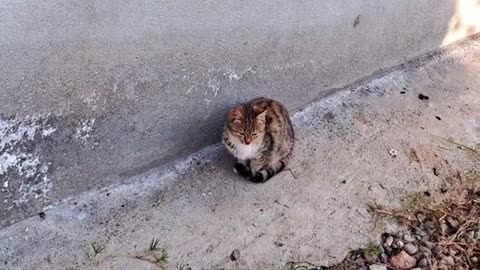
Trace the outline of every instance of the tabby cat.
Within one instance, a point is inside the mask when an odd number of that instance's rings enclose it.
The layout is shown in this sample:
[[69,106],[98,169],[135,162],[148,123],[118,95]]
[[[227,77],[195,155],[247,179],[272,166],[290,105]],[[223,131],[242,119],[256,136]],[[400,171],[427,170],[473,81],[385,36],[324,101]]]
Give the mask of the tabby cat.
[[294,130],[287,110],[282,104],[274,100],[261,97],[252,100],[246,103],[235,106],[229,111],[223,133],[222,142],[228,150],[235,158],[234,171],[249,179],[253,182],[264,182],[285,168],[294,145]]

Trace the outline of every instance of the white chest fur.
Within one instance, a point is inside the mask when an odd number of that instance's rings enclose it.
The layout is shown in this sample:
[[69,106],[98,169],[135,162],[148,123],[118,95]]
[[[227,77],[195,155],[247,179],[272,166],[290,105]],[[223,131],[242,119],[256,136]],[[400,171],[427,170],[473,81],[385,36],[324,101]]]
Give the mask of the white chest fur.
[[241,160],[253,159],[257,157],[258,151],[260,147],[259,148],[260,144],[253,143],[249,145],[243,144],[239,139],[235,138],[231,139],[231,140],[235,147],[235,153],[232,153],[236,156],[235,157]]
[[257,145],[252,145],[254,144],[248,145],[242,144],[237,146],[237,158],[243,160],[252,159],[256,157],[258,152],[259,146]]

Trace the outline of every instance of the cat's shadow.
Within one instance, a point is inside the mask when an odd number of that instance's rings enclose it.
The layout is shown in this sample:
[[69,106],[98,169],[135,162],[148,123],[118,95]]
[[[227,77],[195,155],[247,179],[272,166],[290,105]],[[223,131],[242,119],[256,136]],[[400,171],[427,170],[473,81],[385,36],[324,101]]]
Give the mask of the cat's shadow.
[[238,173],[235,173],[234,169],[235,159],[224,149],[222,149],[221,157],[218,161],[217,165],[222,174],[230,180],[230,179],[236,181],[244,183],[251,183],[251,181],[245,177]]

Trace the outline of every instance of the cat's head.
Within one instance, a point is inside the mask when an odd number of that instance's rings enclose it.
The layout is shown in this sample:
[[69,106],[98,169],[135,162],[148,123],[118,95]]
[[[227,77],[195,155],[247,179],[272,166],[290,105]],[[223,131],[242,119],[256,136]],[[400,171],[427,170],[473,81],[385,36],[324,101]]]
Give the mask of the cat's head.
[[242,105],[234,106],[229,112],[227,122],[227,127],[232,135],[237,137],[243,143],[247,145],[252,144],[260,140],[262,140],[265,132],[266,123],[265,119],[266,115],[266,111],[258,106],[254,106],[250,107]]

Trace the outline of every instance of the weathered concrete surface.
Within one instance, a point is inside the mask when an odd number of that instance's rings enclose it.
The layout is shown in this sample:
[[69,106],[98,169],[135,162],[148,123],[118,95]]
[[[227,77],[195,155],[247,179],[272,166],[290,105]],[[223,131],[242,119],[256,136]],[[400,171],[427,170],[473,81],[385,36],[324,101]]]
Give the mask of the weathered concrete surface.
[[[365,205],[372,200],[394,206],[409,192],[426,190],[440,185],[445,178],[460,175],[464,181],[479,175],[480,156],[475,152],[459,148],[454,142],[478,149],[480,144],[480,41],[471,40],[445,50],[442,54],[414,61],[380,76],[346,88],[295,113],[293,119],[299,136],[291,168],[264,184],[252,184],[231,173],[231,163],[220,146],[210,147],[184,159],[130,178],[123,184],[88,192],[45,210],[45,217],[35,216],[0,230],[0,264],[7,269],[153,269],[152,265],[132,257],[146,248],[153,237],[157,237],[170,254],[170,268],[186,263],[196,269],[230,268],[247,269],[278,269],[291,260],[327,264],[341,260],[349,248],[358,248],[369,239],[373,225]],[[94,242],[106,248],[103,253],[92,259],[92,246]],[[241,252],[238,262],[230,262],[229,255],[235,248]],[[418,94],[428,96],[429,100],[419,100]],[[392,148],[397,151],[396,158],[389,153]]]
[[[292,109],[302,106],[336,88],[342,87],[379,70],[394,66],[457,39],[479,31],[478,10],[480,6],[476,0],[448,1],[345,1],[243,1],[239,2],[170,0],[166,1],[100,1],[75,2],[62,0],[24,1],[7,0],[0,3],[0,125],[0,140],[12,136],[17,138],[0,150],[1,160],[5,165],[0,174],[0,182],[9,181],[8,193],[0,193],[0,227],[37,212],[44,206],[68,196],[107,185],[158,166],[180,155],[186,155],[218,141],[218,133],[226,108],[234,103],[260,95],[275,97]],[[21,132],[28,129],[36,132],[24,138]],[[54,132],[42,135],[45,130]]]

